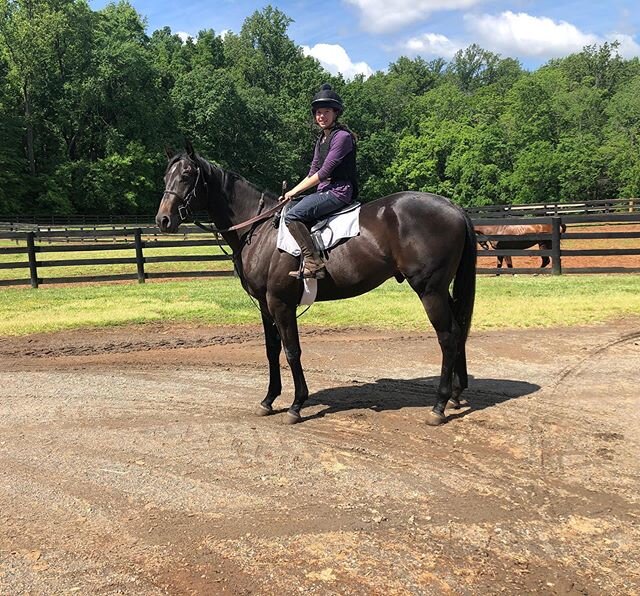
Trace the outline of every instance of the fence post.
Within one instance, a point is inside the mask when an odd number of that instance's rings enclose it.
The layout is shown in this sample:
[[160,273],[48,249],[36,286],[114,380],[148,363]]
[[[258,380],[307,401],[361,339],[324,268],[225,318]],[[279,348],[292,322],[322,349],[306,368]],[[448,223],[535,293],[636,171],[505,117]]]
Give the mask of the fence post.
[[552,217],[552,271],[553,275],[561,275],[562,271],[561,260],[561,248],[560,244],[561,234],[561,217]]
[[35,237],[35,232],[27,232],[27,248],[29,264],[31,287],[34,288],[38,288],[37,264],[36,260]]
[[137,228],[134,233],[134,237],[136,257],[138,283],[145,283],[144,259],[143,252],[143,244],[141,236],[142,232],[140,228]]

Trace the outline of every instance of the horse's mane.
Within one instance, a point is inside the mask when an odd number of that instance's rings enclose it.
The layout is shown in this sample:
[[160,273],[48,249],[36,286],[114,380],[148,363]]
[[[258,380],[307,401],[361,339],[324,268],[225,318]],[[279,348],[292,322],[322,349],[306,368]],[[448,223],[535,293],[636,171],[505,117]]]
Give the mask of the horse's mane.
[[228,192],[232,190],[236,183],[241,183],[252,189],[258,194],[275,200],[279,196],[268,189],[262,189],[239,174],[233,171],[224,169],[223,167],[209,161],[197,153],[195,153],[195,159],[192,159],[185,151],[174,155],[168,162],[168,168],[178,161],[184,158],[194,161],[207,170],[209,174],[216,171],[220,174],[219,179],[221,187]]
[[223,172],[226,177],[234,183],[239,182],[254,190],[258,193],[265,196],[273,199],[277,199],[277,195],[271,191],[267,189],[262,189],[255,184],[245,178],[241,175],[235,172],[230,170],[226,170],[219,166],[215,166]]

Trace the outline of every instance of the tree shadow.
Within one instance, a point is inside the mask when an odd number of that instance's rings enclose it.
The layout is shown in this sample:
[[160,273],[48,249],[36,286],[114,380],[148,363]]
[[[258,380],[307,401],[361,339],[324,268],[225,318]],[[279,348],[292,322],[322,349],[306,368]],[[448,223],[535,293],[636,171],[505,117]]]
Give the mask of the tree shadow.
[[[339,412],[354,410],[371,410],[377,412],[414,407],[431,408],[436,404],[436,393],[439,377],[433,376],[406,380],[385,378],[378,379],[374,382],[362,383],[354,380],[351,385],[326,389],[313,393],[306,402],[305,406],[323,405],[327,407],[309,416],[303,416],[302,421],[316,419]],[[469,377],[469,388],[465,390],[462,397],[469,401],[469,406],[457,410],[447,409],[448,420],[456,419],[498,404],[534,393],[542,387],[538,385],[519,380],[499,379],[476,379]]]

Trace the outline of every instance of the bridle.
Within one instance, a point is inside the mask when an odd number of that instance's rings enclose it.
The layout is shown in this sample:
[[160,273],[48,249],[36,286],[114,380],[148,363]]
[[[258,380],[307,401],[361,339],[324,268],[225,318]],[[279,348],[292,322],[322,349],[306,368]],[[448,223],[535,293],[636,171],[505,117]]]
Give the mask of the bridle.
[[[233,231],[267,219],[280,210],[290,199],[288,198],[278,202],[278,204],[264,212],[262,212],[264,205],[264,191],[259,202],[257,215],[245,221],[225,229],[220,229],[194,220],[194,224],[206,231],[217,233]],[[193,216],[193,212],[191,208],[191,203],[196,196],[197,187],[201,177],[201,166],[196,166],[197,175],[194,184],[187,194],[182,198],[179,193],[174,191],[165,189],[163,194],[167,194],[175,196],[182,202],[178,207],[178,214],[182,224],[188,217]],[[208,186],[206,180],[202,177],[202,182],[204,186],[205,193],[208,194]],[[283,195],[286,188],[285,183],[283,183]]]
[[[165,189],[163,194],[167,194],[175,196],[182,202],[178,207],[178,215],[180,218],[181,222],[185,221],[189,216],[193,215],[190,205],[196,195],[196,191],[201,177],[201,169],[198,165],[196,169],[197,175],[194,184],[188,193],[182,198],[178,192]],[[208,193],[208,186],[206,180],[203,179],[205,193]]]
[[[224,254],[228,255],[221,242],[218,233],[233,231],[266,220],[282,209],[291,199],[286,198],[279,202],[273,207],[266,211],[262,212],[265,203],[264,198],[265,193],[262,192],[257,211],[257,215],[245,221],[225,229],[221,229],[204,224],[194,219],[193,223],[198,227],[205,231],[210,232],[218,236],[218,243]],[[164,194],[172,195],[178,198],[182,202],[178,207],[178,214],[182,222],[193,214],[190,204],[194,200],[199,182],[201,178],[201,166],[196,166],[197,175],[193,186],[187,194],[182,198],[178,192],[165,189]],[[241,238],[241,244],[249,244],[247,237],[251,235],[251,230]],[[249,294],[251,301],[261,313],[263,312],[261,308],[253,297]],[[287,183],[283,180],[282,187],[282,195],[283,197],[287,189]],[[235,254],[231,256],[233,262],[235,271],[238,272]],[[309,309],[311,305],[308,305],[307,308],[295,317],[298,318],[305,314]],[[203,179],[204,190],[208,195],[208,186],[206,180]],[[269,315],[274,326],[276,321]]]

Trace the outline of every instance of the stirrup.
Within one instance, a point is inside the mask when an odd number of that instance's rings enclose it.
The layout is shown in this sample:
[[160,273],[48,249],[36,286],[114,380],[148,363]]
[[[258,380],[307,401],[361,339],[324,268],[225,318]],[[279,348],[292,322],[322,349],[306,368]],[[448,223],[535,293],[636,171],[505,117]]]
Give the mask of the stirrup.
[[294,277],[298,279],[321,279],[325,278],[326,268],[323,266],[315,270],[310,270],[305,267],[288,273],[289,276]]

